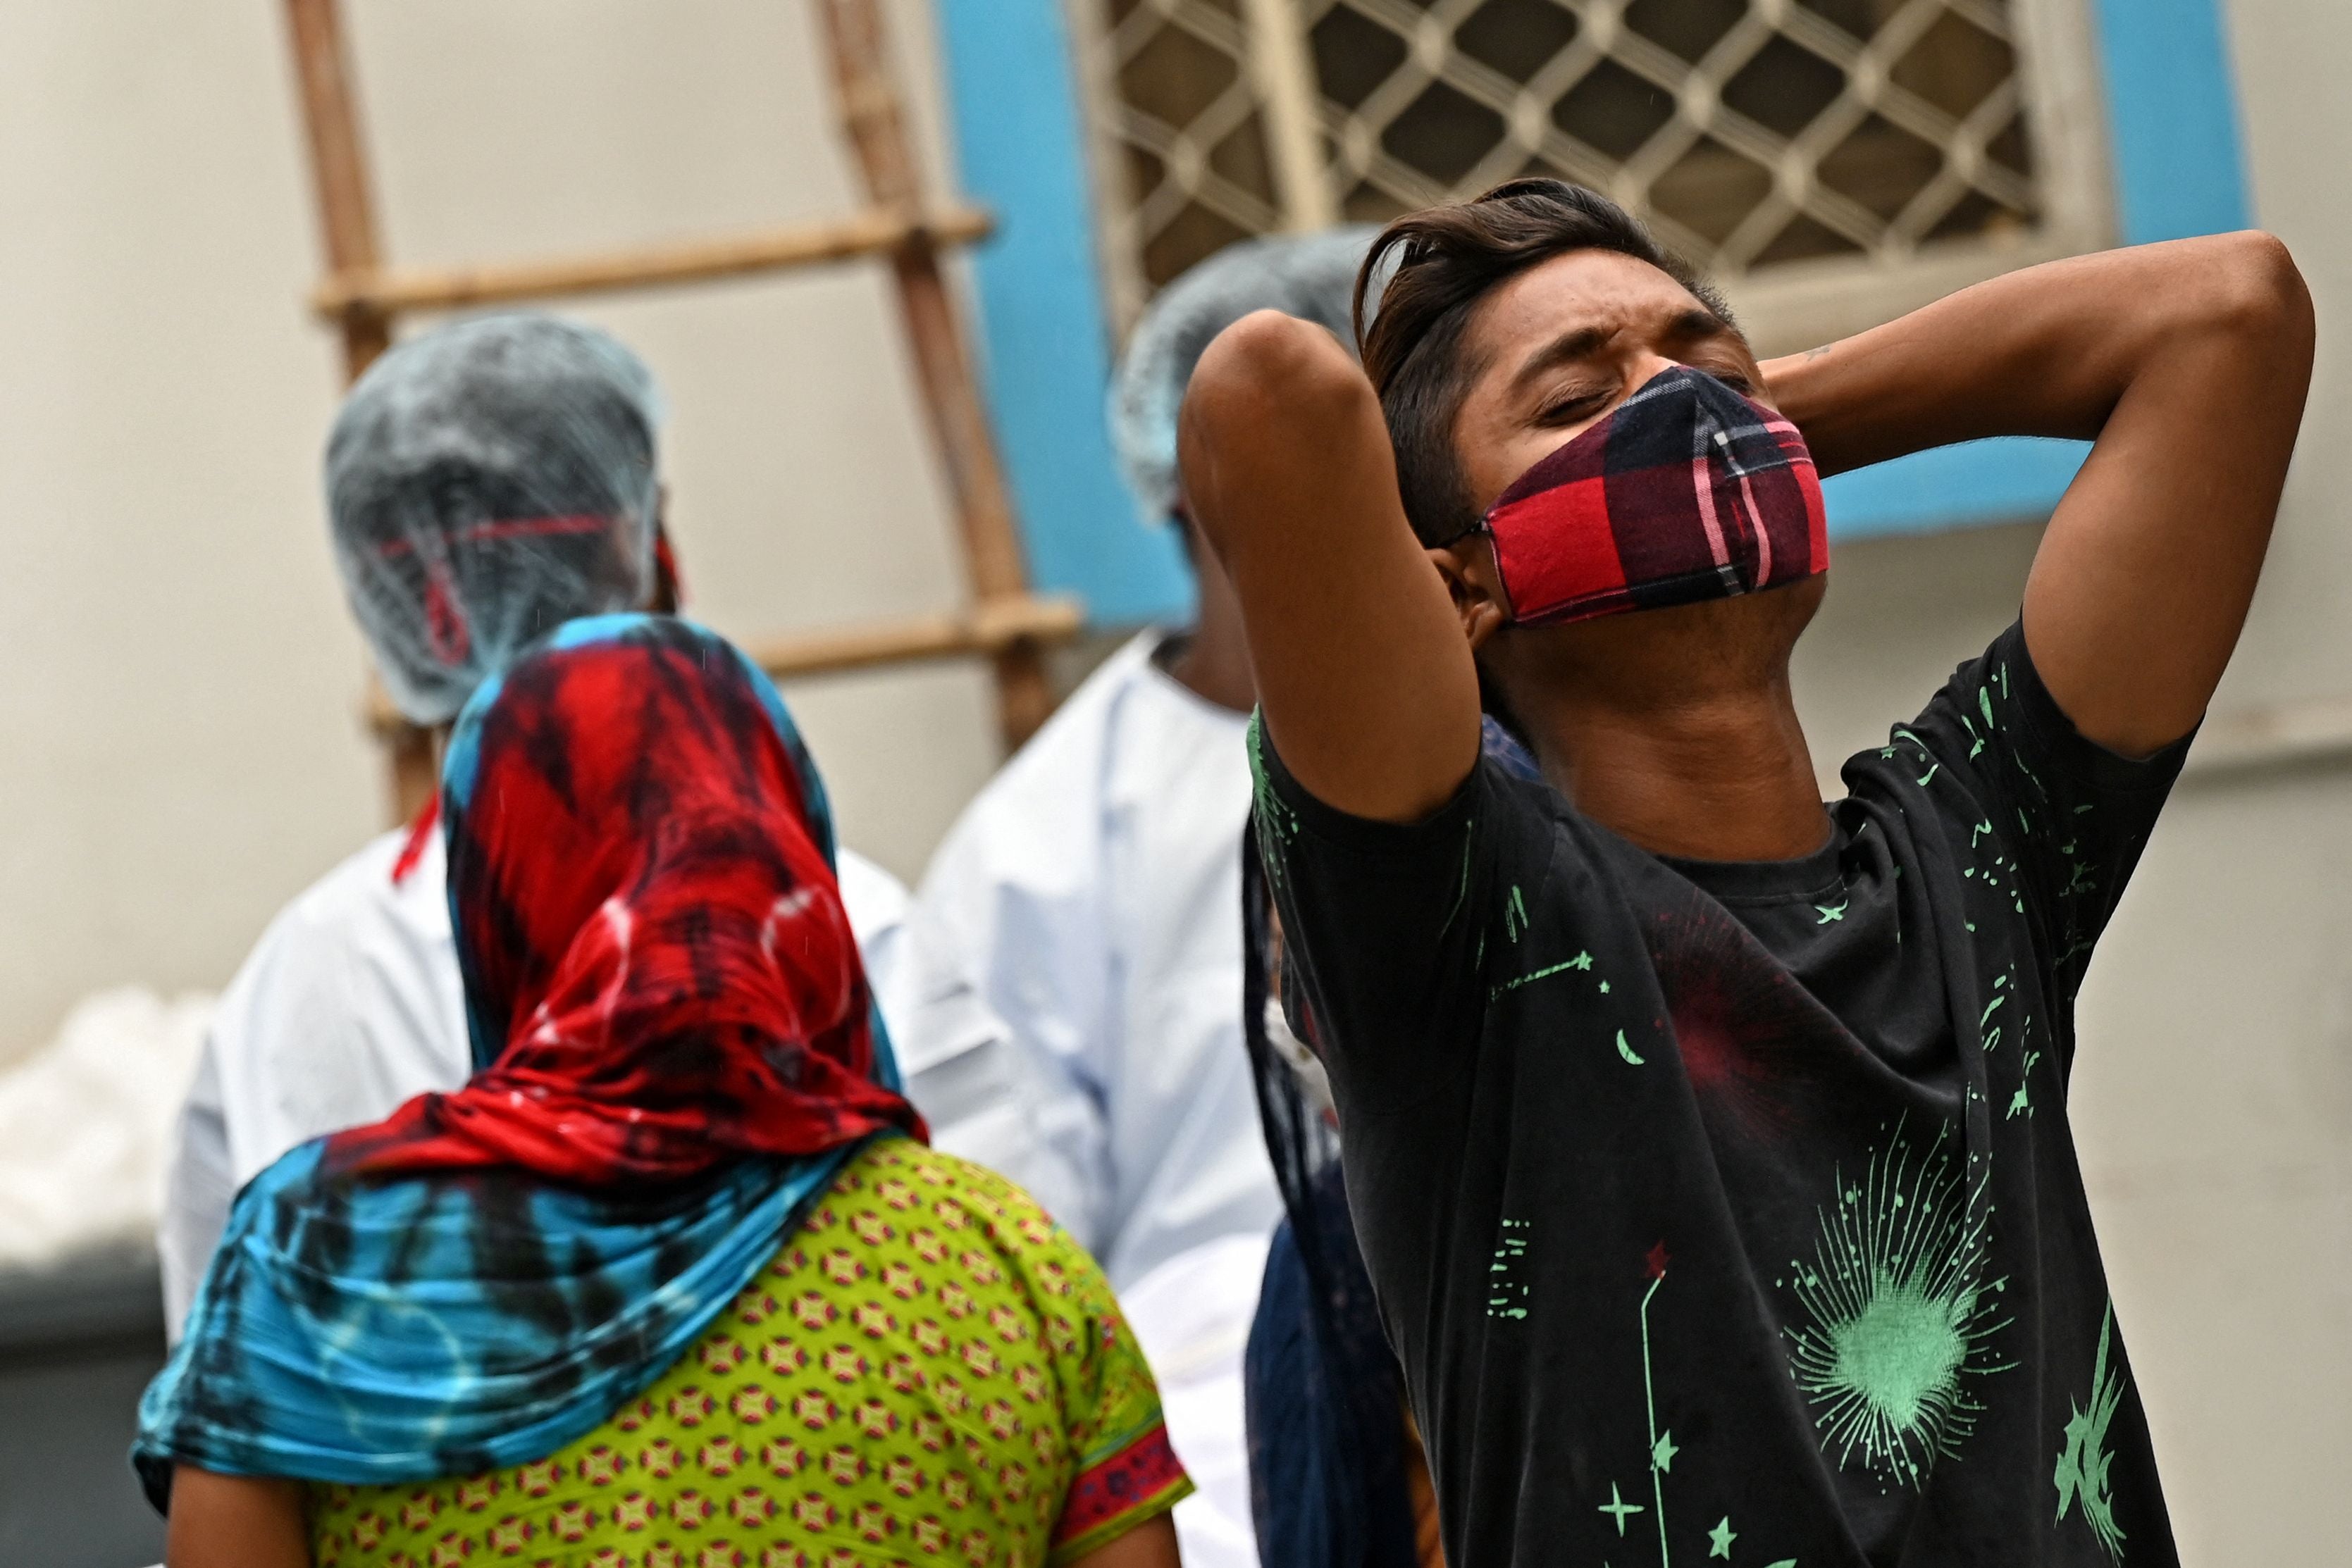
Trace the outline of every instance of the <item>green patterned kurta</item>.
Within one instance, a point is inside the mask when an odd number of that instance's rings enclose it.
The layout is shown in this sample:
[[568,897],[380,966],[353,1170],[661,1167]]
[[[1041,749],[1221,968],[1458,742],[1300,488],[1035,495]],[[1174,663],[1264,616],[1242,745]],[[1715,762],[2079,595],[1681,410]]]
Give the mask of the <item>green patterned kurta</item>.
[[1192,1489],[1165,1441],[1155,1384],[1097,1266],[1017,1187],[978,1166],[896,1137],[873,1144],[848,1164],[798,1230],[686,1357],[603,1426],[537,1463],[467,1477],[395,1486],[315,1486],[310,1494],[317,1568],[438,1568],[505,1562],[622,1568],[745,1564],[776,1568],[955,1563],[973,1568],[1066,1563],[1170,1508]]

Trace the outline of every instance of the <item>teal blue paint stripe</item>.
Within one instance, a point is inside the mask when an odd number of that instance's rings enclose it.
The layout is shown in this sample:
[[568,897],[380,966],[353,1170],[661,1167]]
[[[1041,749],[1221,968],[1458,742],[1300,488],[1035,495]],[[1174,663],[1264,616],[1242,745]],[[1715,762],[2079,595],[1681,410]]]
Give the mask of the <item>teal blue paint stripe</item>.
[[1831,537],[1836,541],[1937,531],[1979,524],[2046,517],[2088,454],[2087,443],[2007,437],[1936,449],[1832,477],[1823,486]]
[[940,32],[962,190],[998,218],[999,232],[974,257],[986,382],[1034,580],[1045,589],[1079,593],[1097,623],[1122,623],[1184,615],[1190,607],[1191,583],[1171,530],[1142,519],[1115,465],[1103,415],[1111,360],[1072,57],[1059,0],[938,0]]
[[[2215,0],[2098,0],[2098,49],[2106,106],[2118,235],[2124,243],[2137,244],[2242,228],[2250,223],[2232,75],[2222,22]],[[1832,537],[1839,540],[1941,530],[1983,523],[2048,517],[2089,449],[2082,443],[2003,439],[1927,452],[1834,478],[1824,486]]]
[[2250,224],[2235,93],[2225,28],[2216,0],[2099,0],[2097,15],[2120,232],[2124,243],[2136,244],[2241,229]]

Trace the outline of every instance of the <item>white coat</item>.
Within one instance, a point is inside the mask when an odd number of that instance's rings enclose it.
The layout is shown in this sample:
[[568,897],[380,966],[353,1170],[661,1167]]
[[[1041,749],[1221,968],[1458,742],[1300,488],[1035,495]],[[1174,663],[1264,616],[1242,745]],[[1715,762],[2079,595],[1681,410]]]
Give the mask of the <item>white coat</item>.
[[[942,1145],[1013,1176],[1101,1260],[1159,1376],[1171,1442],[1202,1491],[1174,1515],[1187,1565],[1254,1564],[1240,1365],[1280,1200],[1265,1147],[1242,1028],[1241,836],[1252,799],[1244,716],[1205,702],[1154,663],[1161,637],[1138,637],[1104,664],[971,804],[938,851],[917,895],[886,1007],[907,1061],[938,1080],[955,1068],[971,1089]],[[972,994],[1008,1032],[997,1040],[961,1041],[946,1003]]]

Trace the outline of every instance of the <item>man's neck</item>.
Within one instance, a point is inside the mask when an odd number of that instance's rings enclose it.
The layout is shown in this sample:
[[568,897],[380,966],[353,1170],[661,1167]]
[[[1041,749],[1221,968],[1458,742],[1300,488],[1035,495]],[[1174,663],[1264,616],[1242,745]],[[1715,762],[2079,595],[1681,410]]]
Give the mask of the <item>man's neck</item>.
[[1254,677],[1245,651],[1235,650],[1231,640],[1216,637],[1205,628],[1196,628],[1184,635],[1180,648],[1165,666],[1169,675],[1197,696],[1213,705],[1244,715],[1255,706]]
[[1186,540],[1198,584],[1198,612],[1195,624],[1173,659],[1165,667],[1171,677],[1203,700],[1235,712],[1247,713],[1255,704],[1254,676],[1238,596],[1215,557],[1202,543],[1195,529],[1185,523]]
[[1764,690],[1727,694],[1669,710],[1633,713],[1565,701],[1521,716],[1534,733],[1544,773],[1589,817],[1652,852],[1702,860],[1759,861],[1797,859],[1821,849],[1831,831],[1807,747],[1785,679]]

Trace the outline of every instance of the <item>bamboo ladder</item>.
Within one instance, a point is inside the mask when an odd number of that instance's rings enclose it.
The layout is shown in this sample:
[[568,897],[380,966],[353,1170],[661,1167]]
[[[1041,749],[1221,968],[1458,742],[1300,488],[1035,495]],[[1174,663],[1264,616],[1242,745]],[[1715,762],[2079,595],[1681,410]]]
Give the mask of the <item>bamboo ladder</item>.
[[[887,258],[929,428],[953,501],[968,601],[961,610],[765,638],[746,650],[777,679],[956,657],[986,657],[994,668],[1000,732],[1008,749],[1034,732],[1052,709],[1043,651],[1077,632],[1083,618],[1076,601],[1029,591],[1016,528],[982,397],[971,370],[957,305],[941,271],[941,251],[982,238],[992,227],[989,215],[964,204],[929,205],[889,63],[878,0],[812,0],[820,12],[839,119],[866,197],[864,210],[838,219],[580,256],[438,268],[390,267],[383,264],[339,0],[285,0],[328,267],[310,303],[341,335],[347,378],[356,379],[388,345],[402,314],[691,283],[872,257]],[[431,735],[403,719],[372,682],[369,722],[389,750],[392,802],[401,821],[417,810],[436,787]]]

